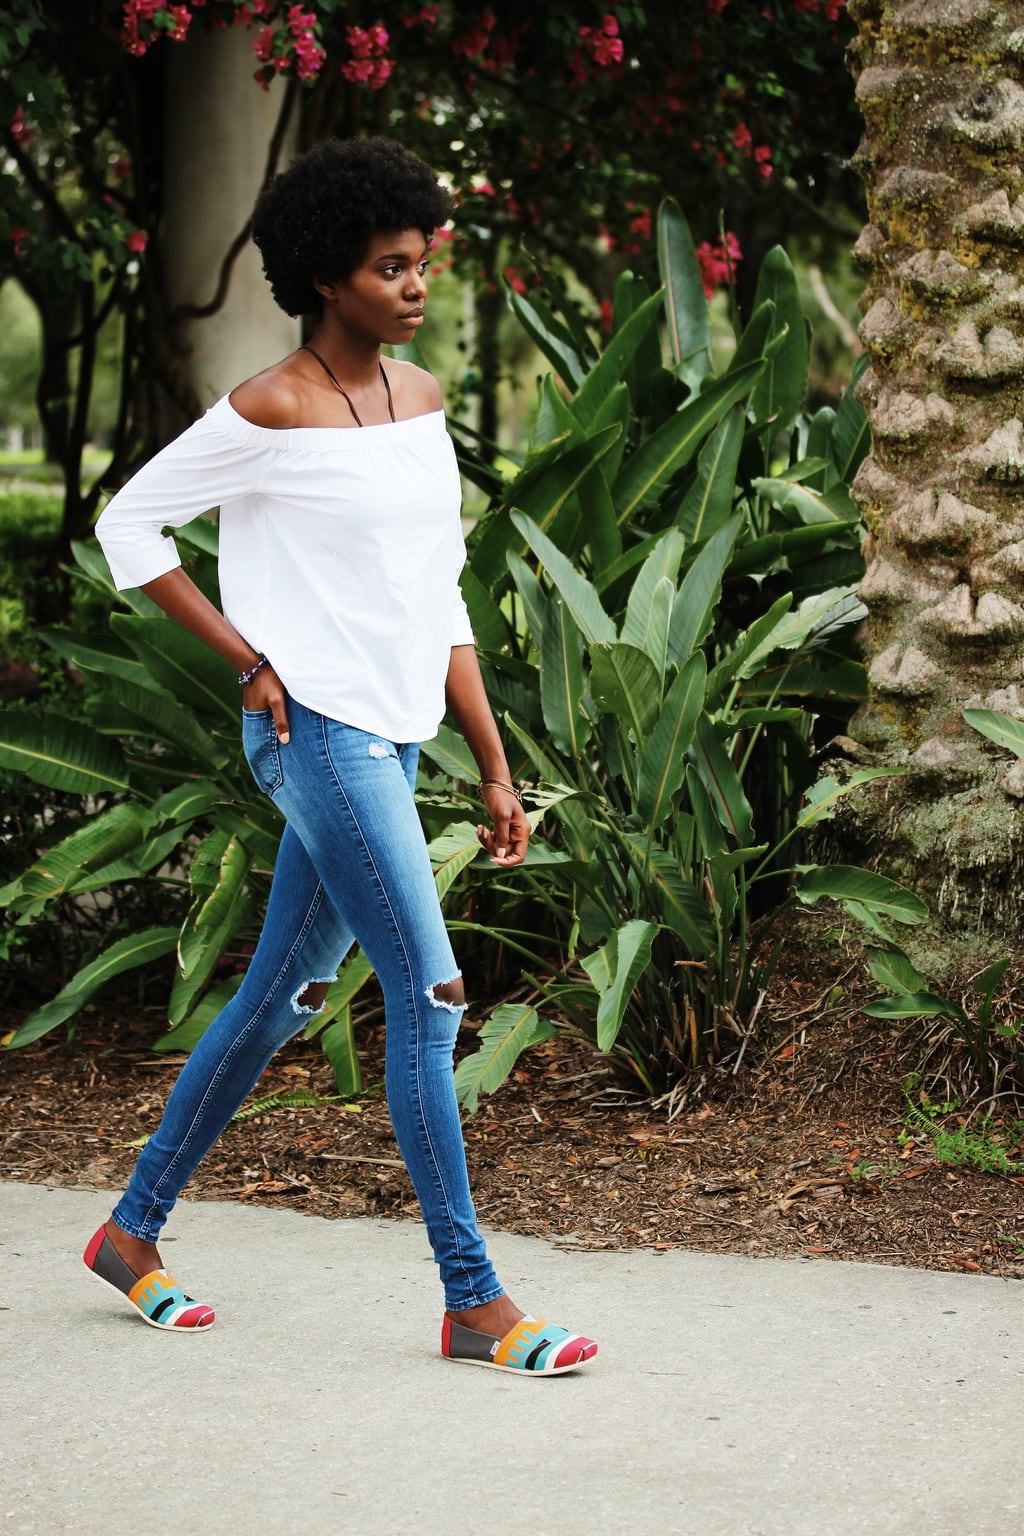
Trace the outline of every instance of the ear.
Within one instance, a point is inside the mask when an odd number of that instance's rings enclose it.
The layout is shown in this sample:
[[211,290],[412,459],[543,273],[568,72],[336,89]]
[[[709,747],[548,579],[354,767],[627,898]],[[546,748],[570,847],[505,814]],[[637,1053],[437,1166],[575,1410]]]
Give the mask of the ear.
[[329,302],[335,301],[336,296],[337,282],[325,282],[314,279],[313,286],[316,292],[324,299]]

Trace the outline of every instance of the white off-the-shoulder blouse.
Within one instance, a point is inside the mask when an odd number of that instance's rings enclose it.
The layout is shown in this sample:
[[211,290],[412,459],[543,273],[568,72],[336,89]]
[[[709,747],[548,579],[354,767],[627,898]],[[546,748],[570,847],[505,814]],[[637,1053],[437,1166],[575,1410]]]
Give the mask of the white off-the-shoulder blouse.
[[219,579],[223,611],[251,646],[267,655],[292,698],[321,714],[401,743],[430,739],[444,714],[444,685],[452,646],[474,642],[458,582],[466,554],[460,522],[460,483],[454,450],[442,410],[386,424],[359,427],[270,429],[251,424],[224,397],[139,471],[108,503],[95,528],[118,590],[142,585],[180,565],[175,543],[162,529],[182,526],[213,507],[220,507]]

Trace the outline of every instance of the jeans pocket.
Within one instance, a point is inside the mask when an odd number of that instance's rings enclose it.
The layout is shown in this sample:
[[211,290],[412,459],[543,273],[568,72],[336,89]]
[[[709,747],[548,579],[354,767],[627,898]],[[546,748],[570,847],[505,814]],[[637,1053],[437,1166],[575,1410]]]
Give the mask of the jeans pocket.
[[254,779],[259,789],[270,798],[282,786],[284,777],[280,757],[280,747],[271,709],[260,711],[243,711],[242,722],[242,735],[243,749]]

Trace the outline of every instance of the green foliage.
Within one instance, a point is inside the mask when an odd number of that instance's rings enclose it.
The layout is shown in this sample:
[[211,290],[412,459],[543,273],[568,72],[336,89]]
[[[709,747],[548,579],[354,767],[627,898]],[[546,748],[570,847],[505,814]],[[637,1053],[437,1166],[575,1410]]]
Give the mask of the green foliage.
[[[622,278],[614,328],[603,353],[595,355],[566,305],[554,310],[533,295],[510,295],[511,305],[559,376],[542,380],[536,429],[522,468],[503,490],[471,541],[468,600],[485,652],[489,687],[522,754],[555,861],[525,871],[528,886],[563,954],[554,974],[533,977],[550,1010],[625,1062],[649,1092],[740,1042],[776,960],[770,925],[784,903],[832,897],[866,920],[921,921],[925,910],[912,894],[868,871],[796,864],[802,834],[870,774],[814,785],[815,731],[832,727],[863,693],[863,672],[848,652],[849,628],[864,613],[856,597],[860,530],[845,484],[863,453],[862,410],[849,392],[837,412],[799,417],[807,364],[805,328],[790,264],[780,249],[766,261],[754,314],[721,376],[712,371],[704,302],[686,221],[670,202],[658,220],[669,359],[660,356],[655,298],[636,277]],[[467,1105],[508,1071],[521,1042],[509,1022],[460,1067],[459,1089]],[[444,767],[444,753],[428,742],[424,751]]]
[[[953,1120],[961,1106],[958,1099],[935,1104],[920,1090],[920,1078],[912,1073],[902,1086],[907,1107],[903,1119],[913,1136],[925,1136],[933,1142],[936,1160],[942,1164],[1012,1177],[1024,1176],[1024,1161],[1010,1155],[1024,1147],[1024,1122],[1016,1118],[1003,1125],[990,1116],[981,1116],[972,1128],[968,1122]],[[903,1134],[900,1141],[910,1140],[910,1136]]]
[[[503,485],[473,535],[465,588],[491,695],[532,783],[530,819],[546,823],[521,872],[497,871],[480,851],[467,797],[449,784],[477,774],[464,743],[446,728],[425,749],[422,805],[438,887],[467,941],[485,929],[535,985],[545,1008],[507,1003],[484,1027],[479,1052],[459,1067],[459,1091],[468,1105],[503,1081],[520,1052],[566,1022],[626,1063],[650,1092],[741,1042],[776,959],[770,923],[785,902],[834,897],[868,923],[921,921],[920,903],[889,881],[860,870],[799,864],[802,836],[868,775],[815,784],[815,747],[863,695],[863,670],[848,652],[849,628],[858,620],[859,528],[845,485],[863,450],[862,412],[853,395],[807,421],[796,410],[806,354],[795,286],[783,252],[771,253],[759,304],[720,375],[703,349],[696,259],[679,209],[663,208],[664,293],[671,294],[668,362],[663,361],[658,328],[665,299],[626,273],[617,286],[615,329],[600,352],[572,307],[509,291],[514,311],[560,375],[542,381],[534,434],[520,471]],[[236,690],[226,671],[136,592],[116,597],[96,548],[78,545],[78,579],[116,605],[109,635],[51,632],[47,640],[93,682],[84,721],[12,710],[0,717],[0,762],[89,798],[89,819],[50,830],[44,853],[0,894],[18,920],[116,883],[169,881],[187,898],[164,1048],[189,1047],[231,991],[230,955],[253,934],[281,826],[277,812],[252,786],[236,735]],[[352,956],[306,1033],[320,1035],[345,1093],[358,1087],[350,1004],[370,973],[363,956]],[[180,534],[200,586],[213,583],[209,524]],[[92,964],[121,962],[105,948],[68,981],[57,1014],[92,984]],[[17,1038],[34,1037],[59,1019],[40,1009]]]

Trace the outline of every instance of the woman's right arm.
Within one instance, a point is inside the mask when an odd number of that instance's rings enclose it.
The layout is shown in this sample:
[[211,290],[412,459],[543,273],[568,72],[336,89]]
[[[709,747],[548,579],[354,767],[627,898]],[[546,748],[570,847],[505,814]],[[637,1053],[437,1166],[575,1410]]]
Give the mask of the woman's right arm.
[[[183,570],[172,539],[165,536],[162,529],[181,527],[208,509],[250,494],[262,481],[269,449],[264,434],[251,432],[251,425],[221,403],[155,456],[112,498],[96,523],[96,531],[117,588],[140,587],[170,616],[226,660],[238,674],[252,669],[259,656],[253,646],[203,594]],[[244,708],[271,709],[280,740],[288,741],[285,689],[270,664],[263,666],[241,693]]]
[[[228,662],[238,674],[252,669],[260,655],[195,584],[180,566],[144,584],[141,588],[168,615]],[[271,709],[279,741],[286,745],[289,737],[285,690],[270,662],[261,666],[252,681],[242,689],[242,707],[252,710]]]

